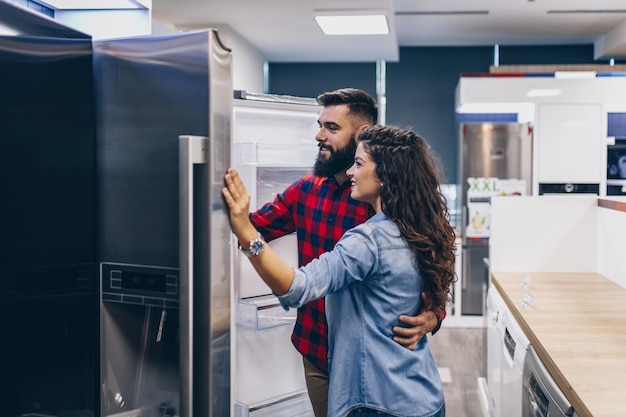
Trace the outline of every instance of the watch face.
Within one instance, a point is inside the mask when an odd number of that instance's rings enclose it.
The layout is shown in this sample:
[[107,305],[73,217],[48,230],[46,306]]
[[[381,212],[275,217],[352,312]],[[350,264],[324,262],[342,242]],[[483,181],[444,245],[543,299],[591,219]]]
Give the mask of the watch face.
[[263,251],[263,247],[264,243],[262,239],[258,238],[251,242],[249,249],[250,254],[254,256],[258,255]]
[[256,256],[260,255],[263,251],[265,242],[261,235],[259,234],[255,239],[251,241],[248,248],[244,251],[247,256],[249,257]]

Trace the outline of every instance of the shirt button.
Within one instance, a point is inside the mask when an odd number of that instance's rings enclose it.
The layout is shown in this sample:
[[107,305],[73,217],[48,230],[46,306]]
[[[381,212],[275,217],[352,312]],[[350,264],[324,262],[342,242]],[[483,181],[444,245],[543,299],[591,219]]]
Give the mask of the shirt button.
[[335,220],[336,219],[332,216],[328,217],[328,222],[329,224],[333,224]]

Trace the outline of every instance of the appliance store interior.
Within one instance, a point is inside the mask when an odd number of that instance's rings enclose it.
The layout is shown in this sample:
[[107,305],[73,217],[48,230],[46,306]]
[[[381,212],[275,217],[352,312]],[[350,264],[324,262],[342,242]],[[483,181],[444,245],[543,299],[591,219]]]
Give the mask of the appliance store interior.
[[[297,310],[285,310],[237,247],[220,194],[225,170],[235,166],[251,196],[252,211],[310,172],[317,156],[318,94],[345,87],[362,88],[379,102],[379,123],[411,129],[423,136],[442,163],[442,190],[456,234],[455,279],[440,330],[426,337],[443,383],[446,415],[453,417],[623,417],[626,371],[626,259],[620,249],[626,232],[626,51],[600,54],[621,33],[626,44],[626,10],[621,10],[623,21],[602,43],[579,38],[570,41],[428,45],[397,44],[395,56],[338,58],[289,56],[263,51],[263,37],[247,39],[229,21],[188,24],[159,21],[159,6],[172,0],[127,0],[131,6],[103,5],[90,9],[60,1],[0,0],[0,218],[3,249],[0,253],[0,322],[4,339],[0,365],[1,416],[83,417],[314,417],[300,355],[290,341]],[[293,233],[270,242],[270,246],[294,267],[298,265],[297,240]],[[395,0],[396,20],[411,13],[397,11],[403,2]]]

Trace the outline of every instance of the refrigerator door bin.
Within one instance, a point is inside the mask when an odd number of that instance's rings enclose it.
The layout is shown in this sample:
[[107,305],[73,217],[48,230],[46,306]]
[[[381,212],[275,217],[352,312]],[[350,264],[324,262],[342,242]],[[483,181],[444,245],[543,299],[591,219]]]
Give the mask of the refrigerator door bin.
[[262,330],[278,326],[293,325],[296,317],[296,309],[285,310],[274,296],[266,296],[256,298],[239,300],[237,308],[237,325],[242,327],[251,328],[258,330]]
[[254,408],[252,408],[245,404],[239,403],[235,404],[235,417],[314,417],[310,401],[307,393],[303,393],[266,405]]

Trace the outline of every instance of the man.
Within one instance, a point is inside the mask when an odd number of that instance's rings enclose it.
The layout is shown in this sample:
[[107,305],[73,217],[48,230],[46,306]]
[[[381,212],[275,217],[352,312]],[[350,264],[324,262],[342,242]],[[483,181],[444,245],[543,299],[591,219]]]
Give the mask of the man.
[[[312,173],[291,185],[271,202],[250,215],[251,221],[267,241],[295,232],[297,236],[299,265],[305,265],[325,252],[331,250],[346,230],[366,221],[371,214],[366,204],[355,201],[350,197],[351,187],[346,171],[353,163],[359,133],[365,128],[377,123],[378,108],[374,99],[364,91],[351,88],[347,88],[321,94],[317,99],[322,108],[318,116],[319,131],[316,136],[320,150]],[[303,356],[306,384],[316,417],[326,417],[328,394],[327,328],[324,299],[310,302],[298,309],[297,318],[291,338],[293,344]],[[423,335],[437,329],[446,312],[434,312],[426,307],[420,315],[414,317],[400,316],[398,320],[406,326],[393,326],[394,340],[409,349],[414,349]],[[429,305],[427,297],[423,295],[425,306]]]

